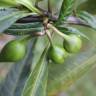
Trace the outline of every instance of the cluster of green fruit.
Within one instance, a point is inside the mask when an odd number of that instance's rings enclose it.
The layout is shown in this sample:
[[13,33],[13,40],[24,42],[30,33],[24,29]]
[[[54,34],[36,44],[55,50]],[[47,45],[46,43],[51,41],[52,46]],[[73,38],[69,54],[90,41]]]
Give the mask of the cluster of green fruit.
[[[52,43],[51,44],[51,45],[48,52],[48,59],[50,59],[54,62],[59,64],[63,64],[66,57],[67,57],[68,53],[75,53],[79,51],[80,51],[80,49],[82,45],[82,39],[81,41],[80,36],[72,34],[69,35],[63,34],[64,36],[64,40],[63,44],[64,48],[63,48],[59,46],[57,46]],[[13,40],[7,43],[1,51],[0,56],[0,62],[15,62],[23,59],[26,54],[28,40],[30,40],[30,37],[28,37],[18,40]]]
[[48,57],[50,59],[55,63],[59,64],[63,64],[65,60],[65,59],[68,55],[68,53],[76,53],[80,51],[82,44],[82,40],[79,38],[81,37],[73,34],[70,35],[65,35],[64,42],[63,43],[63,47],[65,48],[63,48],[59,46],[53,45],[49,48]]
[[[72,34],[68,35],[64,34],[57,29],[52,25],[51,24],[49,21],[50,21],[49,19],[49,15],[47,19],[45,15],[44,21],[45,22],[43,22],[45,26],[43,27],[46,28],[45,32],[47,29],[48,28],[54,31],[55,32],[60,33],[58,34],[64,37],[64,42],[63,44],[64,48],[54,45],[51,41],[51,47],[49,48],[48,55],[48,59],[50,59],[54,62],[60,64],[64,63],[65,58],[68,56],[68,53],[75,53],[79,51],[82,45],[82,41],[79,36]],[[29,36],[26,40],[26,38],[21,40],[13,40],[7,43],[1,51],[0,54],[0,62],[16,62],[23,59],[26,54],[27,46],[27,41],[29,40]],[[43,13],[36,8],[31,4],[30,0],[10,0],[12,1],[5,0],[1,0],[2,5],[3,4],[6,3],[7,5],[12,7],[13,6],[22,5],[29,9],[33,12],[37,13],[41,15],[43,14],[44,15]],[[39,0],[39,1],[37,0],[37,3],[40,1],[41,1],[43,0]]]

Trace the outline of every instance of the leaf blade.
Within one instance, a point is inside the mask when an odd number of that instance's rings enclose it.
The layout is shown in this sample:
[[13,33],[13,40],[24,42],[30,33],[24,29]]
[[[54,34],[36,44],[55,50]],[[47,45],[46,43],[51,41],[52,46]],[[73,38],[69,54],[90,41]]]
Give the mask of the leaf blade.
[[[13,10],[9,9],[9,10],[4,9],[6,10],[0,11],[0,33],[6,30],[7,29],[14,23],[19,19],[28,15],[29,15],[29,14],[23,11],[19,11],[15,9]],[[14,13],[14,11],[15,11],[15,12]],[[2,14],[3,14],[3,15],[2,16]]]
[[[36,96],[36,94],[38,91],[39,86],[42,80],[42,77],[45,75],[43,74],[47,72],[45,72],[47,67],[47,63],[45,63],[47,50],[46,47],[42,55],[39,60],[30,74],[30,75],[26,83],[23,91],[22,96]],[[45,92],[43,95],[44,96]],[[40,96],[40,94],[38,95]],[[44,91],[44,90],[43,89],[43,91]],[[42,96],[42,95],[41,94],[41,96]]]
[[[16,96],[21,94],[22,90],[24,85],[23,84],[25,83],[28,73],[29,75],[30,69],[29,71],[30,67],[30,63],[32,59],[32,55],[34,54],[31,53],[31,49],[33,45],[33,43],[31,43],[28,49],[29,49],[27,54],[25,58],[25,59],[20,62],[18,62],[14,65],[13,65],[11,69],[7,75],[4,81],[5,82],[2,82],[0,89],[0,96]],[[23,82],[22,80],[22,84],[19,85],[23,85],[21,86],[17,85],[21,82],[20,81],[22,78],[20,77],[23,77]],[[18,91],[17,93],[17,89],[18,87]],[[27,69],[28,67],[28,71]],[[26,71],[26,75],[25,73]]]

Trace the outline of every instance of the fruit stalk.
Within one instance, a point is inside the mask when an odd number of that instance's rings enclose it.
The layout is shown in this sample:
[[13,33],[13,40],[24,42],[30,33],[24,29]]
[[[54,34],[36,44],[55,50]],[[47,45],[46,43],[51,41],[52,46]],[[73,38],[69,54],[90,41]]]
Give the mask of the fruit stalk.
[[51,29],[59,35],[63,37],[64,39],[68,39],[70,37],[65,34],[61,32],[55,27],[51,24],[49,22],[47,26],[50,30]]
[[51,45],[52,47],[53,45],[52,38],[50,33],[49,30],[46,30],[46,33]]

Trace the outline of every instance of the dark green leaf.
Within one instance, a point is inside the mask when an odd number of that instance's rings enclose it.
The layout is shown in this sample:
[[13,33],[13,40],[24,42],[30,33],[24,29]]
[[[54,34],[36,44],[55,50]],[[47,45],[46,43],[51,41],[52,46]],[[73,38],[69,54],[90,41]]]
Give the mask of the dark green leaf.
[[34,22],[30,23],[26,23],[28,24],[24,23],[16,23],[11,26],[10,29],[24,29],[31,28],[42,27],[44,25],[40,22]]
[[38,28],[33,28],[21,29],[8,29],[4,32],[2,32],[8,34],[13,35],[29,35],[36,32],[43,32],[44,30],[44,28],[40,27],[36,27]]
[[84,11],[80,11],[82,12],[78,12],[77,15],[82,21],[83,22],[86,24],[87,24],[91,27],[96,30],[96,17],[89,13]]
[[58,22],[61,22],[66,20],[68,16],[72,14],[74,2],[74,0],[63,0],[63,1],[60,13]]
[[44,30],[43,24],[39,22],[35,22],[33,23],[26,23],[28,24],[24,23],[26,24],[21,23],[17,23],[12,25],[10,28],[3,32],[6,34],[15,35],[29,35],[36,32],[43,32]]
[[1,10],[0,13],[0,33],[6,30],[7,29],[14,23],[19,19],[28,15],[30,15],[28,13],[21,11],[19,11],[15,9],[7,9],[9,10],[4,9],[6,10]]
[[[46,60],[46,56],[48,48],[46,49],[45,47],[45,50],[44,50],[42,55],[37,63],[30,74],[29,78],[28,78],[23,91],[22,96],[38,96],[36,95],[38,91],[39,86],[40,88],[41,86],[40,87],[41,83],[43,88],[45,86],[46,88],[46,85],[43,85],[42,79],[43,81],[44,77],[46,77],[47,74],[45,74],[47,70],[46,71],[47,65],[47,64],[45,60]],[[45,93],[46,92],[39,92],[44,94],[39,95],[41,94],[38,95],[41,96],[46,96]],[[46,81],[47,77],[44,82],[48,83]],[[41,91],[46,91],[44,90],[43,90]]]
[[72,27],[68,27],[60,26],[57,28],[62,32],[66,33],[67,34],[74,34],[79,35],[88,40],[90,40],[85,34],[81,32],[77,29]]
[[47,96],[47,86],[48,74],[48,67],[45,71],[44,75],[43,76],[43,80],[41,82],[40,86],[38,88],[38,92],[37,90],[36,96]]

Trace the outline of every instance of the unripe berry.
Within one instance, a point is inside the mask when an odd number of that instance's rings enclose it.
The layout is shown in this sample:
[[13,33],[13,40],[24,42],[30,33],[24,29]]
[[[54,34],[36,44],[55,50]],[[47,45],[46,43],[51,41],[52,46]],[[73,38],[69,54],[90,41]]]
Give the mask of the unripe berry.
[[70,53],[76,53],[80,51],[82,45],[82,41],[79,36],[71,34],[72,35],[68,35],[68,38],[64,39],[63,45],[66,51]]
[[15,62],[20,60],[23,59],[24,55],[25,57],[26,50],[26,46],[24,44],[17,40],[11,40],[13,41],[8,42],[1,51],[0,56],[0,61],[3,62]]
[[48,58],[50,59],[55,63],[59,64],[63,64],[65,60],[66,56],[67,58],[67,53],[64,49],[64,48],[54,45],[55,46],[51,46],[49,49],[48,54]]

